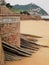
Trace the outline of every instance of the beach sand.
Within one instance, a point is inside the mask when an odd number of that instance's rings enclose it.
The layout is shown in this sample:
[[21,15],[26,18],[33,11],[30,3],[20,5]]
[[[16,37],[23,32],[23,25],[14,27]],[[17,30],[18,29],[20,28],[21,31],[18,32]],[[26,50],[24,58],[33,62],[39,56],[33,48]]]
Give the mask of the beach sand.
[[[39,20],[24,20],[26,21],[21,21],[20,24],[20,31],[21,33],[25,33],[39,36],[44,37],[39,39],[38,40],[37,44],[44,45],[45,45],[49,46],[49,21]],[[32,56],[27,58],[23,58],[22,60],[16,61],[10,61],[12,62],[8,61],[7,60],[6,65],[49,65],[49,48],[40,48],[38,52],[37,50],[37,52],[32,54]]]

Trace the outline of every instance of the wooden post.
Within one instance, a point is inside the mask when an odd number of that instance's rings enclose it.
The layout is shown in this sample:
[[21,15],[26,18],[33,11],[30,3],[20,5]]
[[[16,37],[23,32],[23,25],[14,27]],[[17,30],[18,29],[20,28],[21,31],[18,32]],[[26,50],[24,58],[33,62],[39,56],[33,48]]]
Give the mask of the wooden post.
[[4,54],[1,41],[1,36],[0,38],[0,65],[4,65]]

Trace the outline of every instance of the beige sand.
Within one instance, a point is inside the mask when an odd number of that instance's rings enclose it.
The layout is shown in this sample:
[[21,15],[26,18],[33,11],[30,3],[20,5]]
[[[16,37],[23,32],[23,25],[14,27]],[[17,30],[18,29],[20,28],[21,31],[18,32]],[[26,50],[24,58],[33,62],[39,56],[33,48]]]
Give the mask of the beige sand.
[[[26,21],[21,21],[21,24],[20,29],[21,33],[26,33],[34,35],[42,36],[43,38],[42,39],[38,39],[38,44],[47,45],[49,46],[49,21],[40,20],[40,21],[33,20],[30,20]],[[49,65],[49,48],[40,48],[40,49],[37,53],[33,54],[32,55],[31,57],[22,59],[23,60],[12,62],[6,62],[6,65]]]

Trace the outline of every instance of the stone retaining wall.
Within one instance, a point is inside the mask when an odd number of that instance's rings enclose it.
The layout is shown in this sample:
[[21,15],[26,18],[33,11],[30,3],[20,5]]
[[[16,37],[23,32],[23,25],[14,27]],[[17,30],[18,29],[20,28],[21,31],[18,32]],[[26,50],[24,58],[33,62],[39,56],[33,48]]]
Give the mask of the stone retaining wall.
[[[17,19],[16,17],[15,20],[13,20],[15,19],[10,17],[6,19],[5,17],[3,18],[2,19],[2,23],[0,23],[0,33],[2,36],[2,40],[8,43],[16,46],[20,46],[20,21],[18,19],[20,18]],[[7,21],[7,22],[6,23],[6,21]],[[11,21],[13,22],[10,22]],[[8,24],[8,22],[9,22],[9,23]]]
[[4,52],[2,47],[1,38],[0,36],[0,65],[4,65],[5,61],[4,63]]

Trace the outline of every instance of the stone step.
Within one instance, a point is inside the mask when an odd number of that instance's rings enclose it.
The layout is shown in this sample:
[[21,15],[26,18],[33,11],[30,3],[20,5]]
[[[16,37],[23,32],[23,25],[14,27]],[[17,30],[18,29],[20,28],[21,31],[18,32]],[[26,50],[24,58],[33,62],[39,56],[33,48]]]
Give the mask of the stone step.
[[31,53],[27,51],[19,49],[20,48],[15,48],[14,46],[14,48],[3,44],[4,50],[11,52],[15,54],[21,55],[22,56],[26,56],[26,57],[31,55]]
[[10,52],[4,51],[5,55],[5,61],[17,61],[23,59],[23,57],[12,53]]

